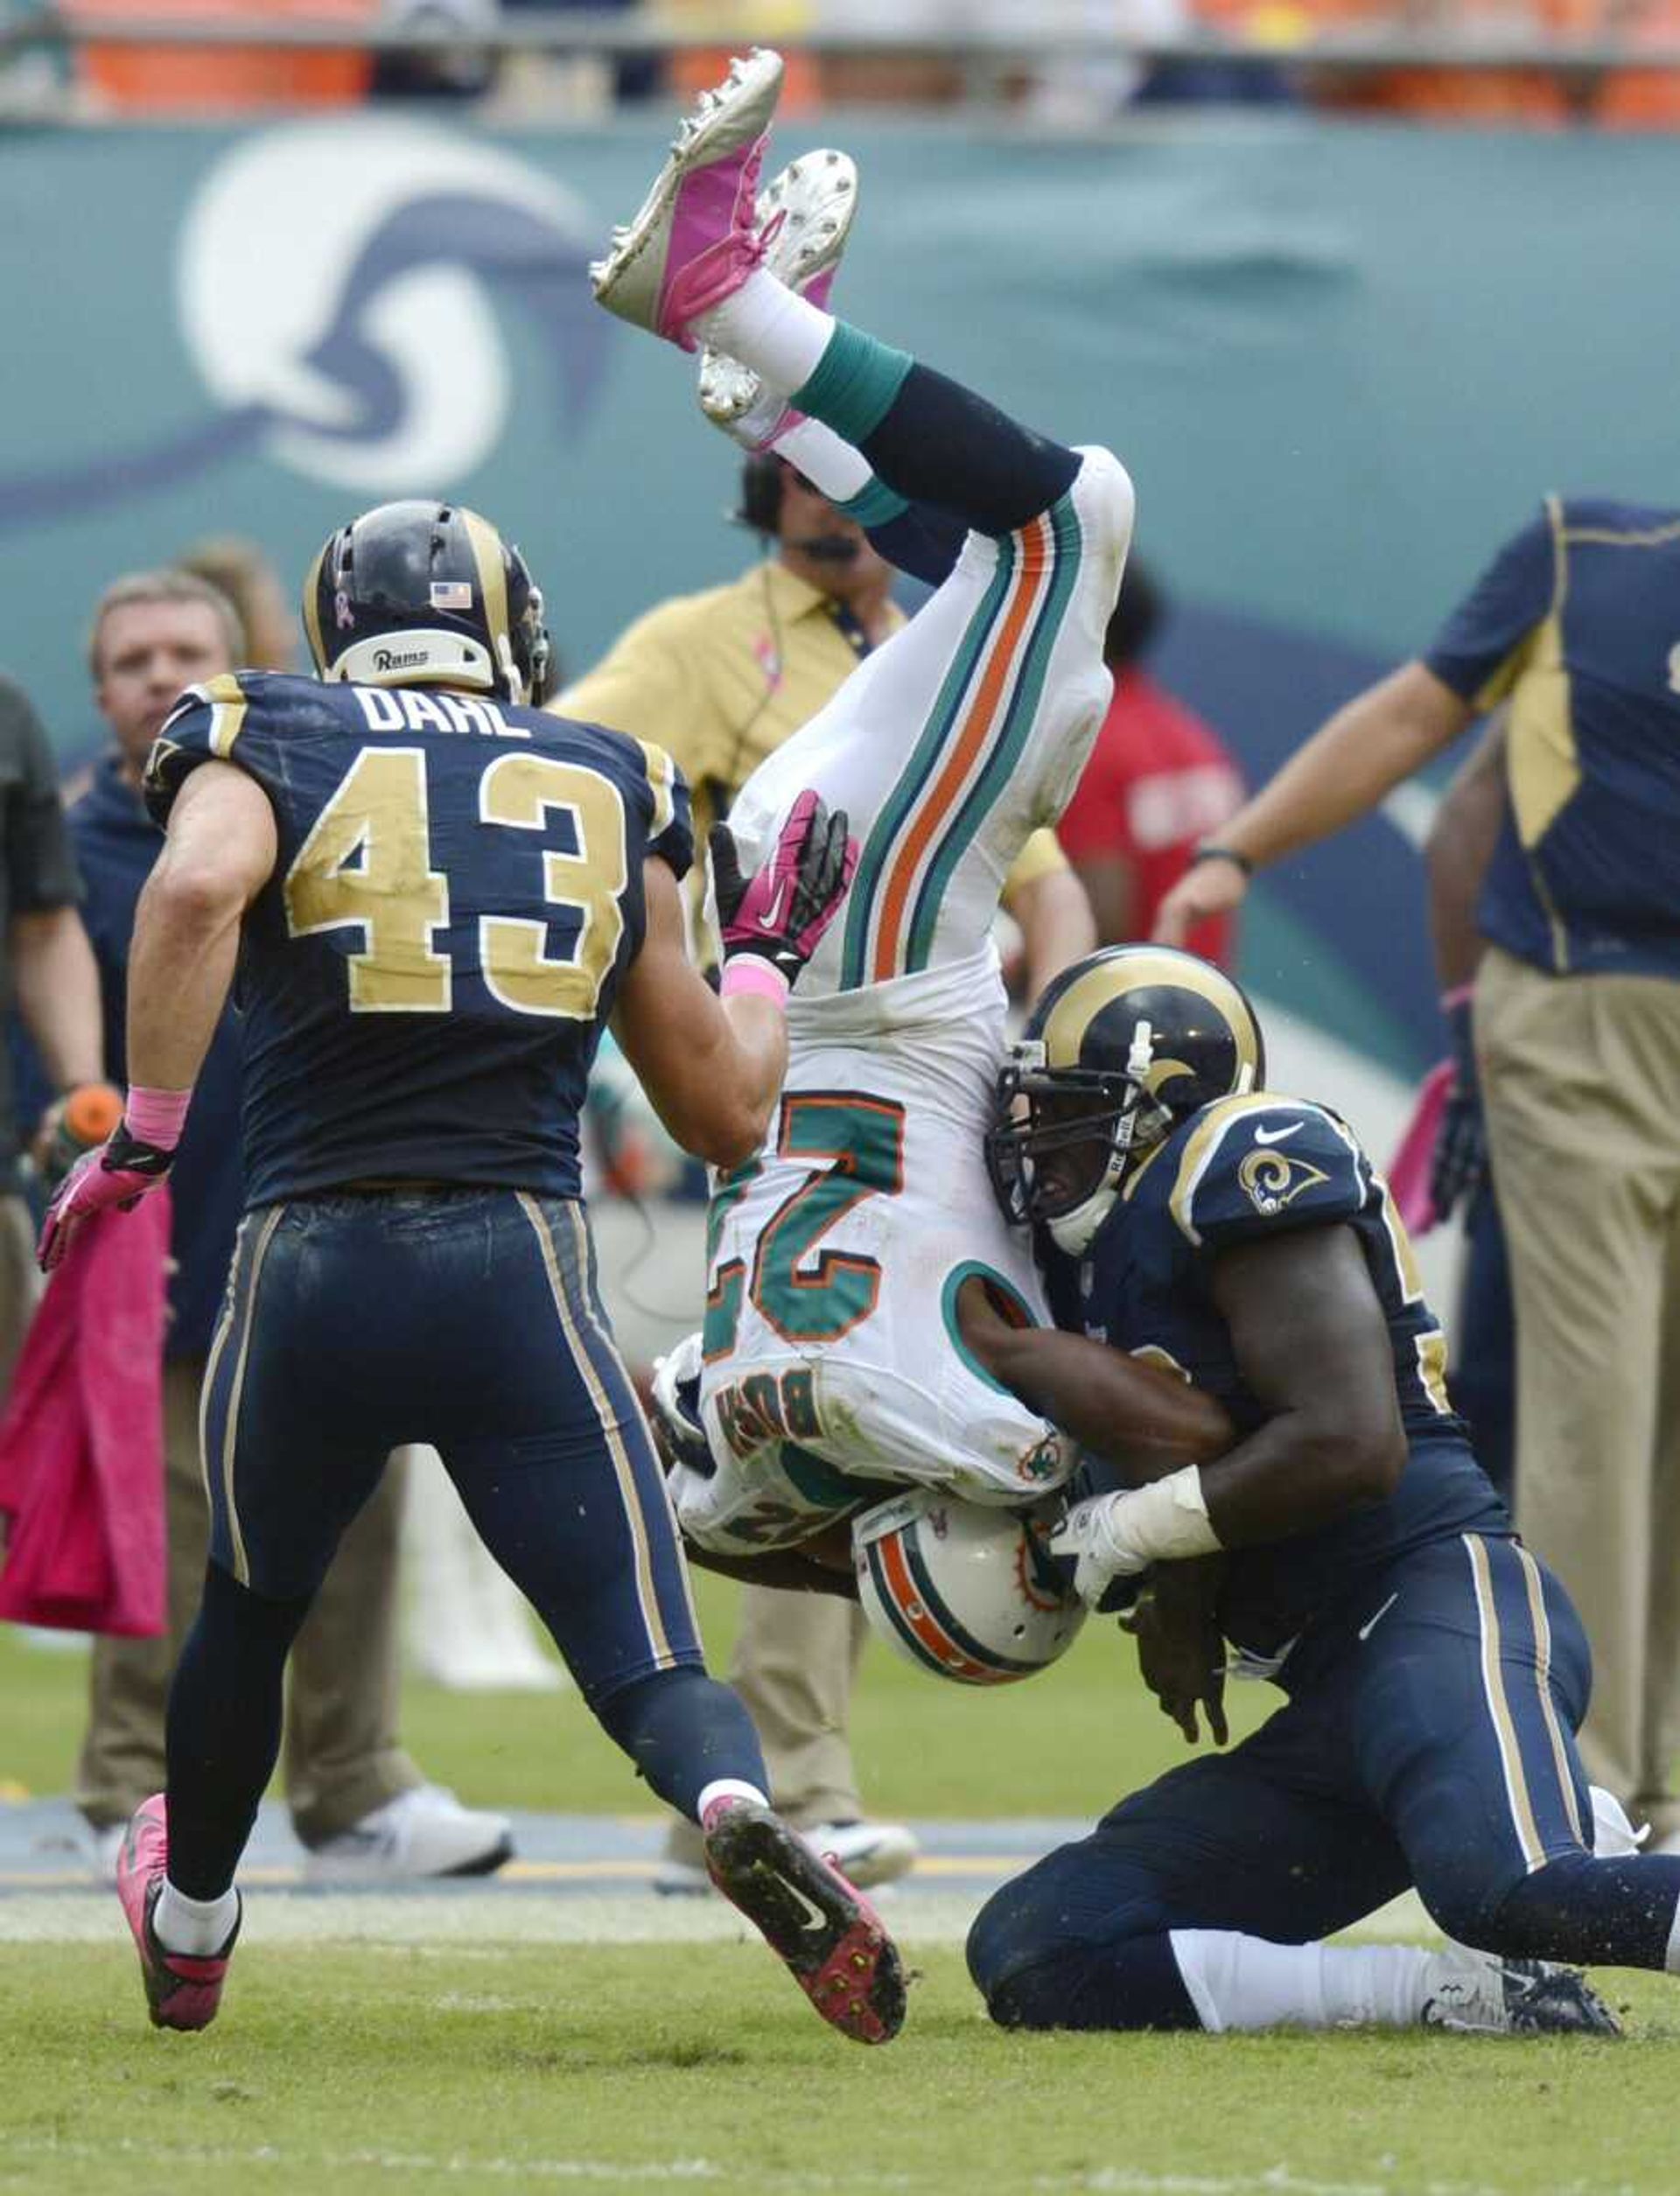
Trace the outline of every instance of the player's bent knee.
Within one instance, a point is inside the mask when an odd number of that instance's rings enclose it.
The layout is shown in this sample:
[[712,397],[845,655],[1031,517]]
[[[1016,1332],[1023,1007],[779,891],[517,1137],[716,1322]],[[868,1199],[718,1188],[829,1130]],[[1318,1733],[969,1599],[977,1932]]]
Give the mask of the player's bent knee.
[[1466,1870],[1457,1869],[1437,1876],[1420,1871],[1416,1879],[1417,1892],[1432,1919],[1448,1937],[1474,1949],[1495,1951],[1505,1948],[1498,1942],[1500,1914],[1520,1878],[1514,1880],[1504,1871],[1491,1877]]
[[1123,549],[1129,546],[1135,524],[1136,494],[1131,479],[1124,465],[1110,451],[1100,445],[1081,447],[1082,469],[1075,481],[1085,523],[1099,530],[1105,546]]
[[1112,1921],[1096,1937],[1075,1936],[1036,1922],[1034,1897],[1011,1899],[1009,1885],[984,1908],[970,1932],[966,1950],[969,1971],[995,2024],[1011,2029],[1117,2032],[1196,2029],[1201,2025],[1180,1976],[1167,1933],[1140,1913],[1137,1934],[1116,1933]]

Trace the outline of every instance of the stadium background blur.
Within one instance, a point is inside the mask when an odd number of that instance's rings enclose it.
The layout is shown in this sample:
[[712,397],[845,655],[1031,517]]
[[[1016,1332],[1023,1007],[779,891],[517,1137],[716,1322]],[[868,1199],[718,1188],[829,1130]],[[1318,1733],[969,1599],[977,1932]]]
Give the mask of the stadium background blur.
[[[0,0],[0,283],[10,303],[0,442],[0,663],[32,693],[67,773],[97,745],[82,655],[84,612],[105,579],[213,531],[256,538],[290,578],[346,511],[402,493],[438,493],[488,511],[539,572],[564,665],[579,670],[648,602],[733,576],[754,546],[732,527],[737,457],[693,410],[682,363],[592,310],[583,274],[683,95],[712,75],[721,45],[772,38],[795,58],[779,148],[836,142],[860,161],[864,209],[836,304],[907,347],[935,354],[1047,431],[1116,447],[1138,483],[1139,544],[1175,602],[1152,665],[1261,780],[1342,697],[1419,646],[1500,541],[1555,486],[1670,500],[1680,304],[1670,231],[1680,143],[1680,7],[1586,0],[1373,7],[1362,0],[896,2],[556,11],[452,0],[422,10],[346,0],[67,3],[52,18]],[[1378,1154],[1392,1147],[1418,1077],[1442,1048],[1418,856],[1433,795],[1410,786],[1369,822],[1260,878],[1246,908],[1239,966],[1276,1038],[1273,1081],[1338,1104]],[[40,1761],[66,1696],[60,1673],[12,1726],[17,1760]],[[537,1804],[541,1764],[522,1759],[507,1788],[473,1791],[479,1804]],[[1425,1247],[1431,1290],[1450,1293],[1452,1231]],[[1070,1802],[998,1791],[999,1811]],[[0,1784],[18,1775],[0,1716]]]

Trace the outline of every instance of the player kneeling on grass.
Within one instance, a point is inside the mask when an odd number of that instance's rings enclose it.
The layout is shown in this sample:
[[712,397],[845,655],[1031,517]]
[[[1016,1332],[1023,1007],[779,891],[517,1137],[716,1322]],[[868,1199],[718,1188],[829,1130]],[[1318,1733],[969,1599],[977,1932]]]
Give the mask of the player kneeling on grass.
[[592,1710],[662,1799],[701,1823],[712,1878],[780,1954],[825,2020],[861,2042],[886,2041],[902,2021],[905,1983],[894,1948],[865,1902],[769,1810],[758,1738],[738,1696],[706,1675],[681,1553],[652,1442],[599,1305],[578,1176],[578,1110],[606,1017],[676,1136],[718,1164],[746,1158],[765,1133],[786,1063],[786,997],[842,902],[854,858],[843,815],[808,795],[756,875],[743,878],[728,837],[713,849],[726,962],[718,999],[687,961],[678,884],[692,857],[687,790],[661,749],[542,712],[550,653],[540,596],[522,558],[473,513],[423,501],[382,506],[330,536],[306,583],[303,609],[320,680],[242,673],[188,692],[153,747],[145,795],[168,837],[140,901],[129,969],[129,1089],[123,1122],[53,1198],[42,1235],[43,1264],[164,1180],[237,958],[247,1017],[243,1154],[248,1202],[203,1398],[212,1558],[168,1703],[168,1785],[128,1826],[116,1878],[157,2025],[202,2029],[216,2014],[242,1915],[234,1875],[278,1751],[284,1663],[339,1542],[399,1444],[435,1444],[487,1546],[542,1616]]
[[[1587,1643],[1563,1587],[1518,1542],[1444,1388],[1445,1346],[1390,1198],[1347,1125],[1325,1108],[1264,1091],[1261,1030],[1242,992],[1213,966],[1166,948],[1124,948],[1079,962],[1046,991],[1000,1082],[992,1173],[1005,1209],[1049,1239],[1051,1297],[1064,1324],[1180,1372],[1226,1407],[1237,1437],[1222,1457],[1078,1500],[1053,1544],[1074,1557],[1080,1593],[1104,1606],[1144,1582],[1133,1619],[1155,1691],[1193,1738],[1200,1704],[1221,1740],[1224,1641],[1288,1695],[1287,1704],[1230,1752],[1197,1759],[1121,1801],[1088,1837],[1054,1852],[990,1899],[970,1934],[969,1967],[999,2024],[1034,2028],[1215,2030],[1358,2024],[1616,2033],[1614,2018],[1564,1961],[1680,1970],[1680,1858],[1639,1856],[1619,1807],[1589,1788],[1574,1745],[1591,1685]],[[1460,1950],[1331,1947],[1320,1942],[1410,1886]],[[1040,1396],[1070,1432],[1101,1446],[1075,1387]]]

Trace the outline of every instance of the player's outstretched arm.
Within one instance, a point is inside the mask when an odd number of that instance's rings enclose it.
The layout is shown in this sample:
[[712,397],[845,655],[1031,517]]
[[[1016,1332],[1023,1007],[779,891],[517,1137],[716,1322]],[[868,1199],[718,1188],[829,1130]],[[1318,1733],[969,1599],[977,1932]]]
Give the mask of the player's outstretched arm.
[[1231,911],[1245,896],[1249,873],[1334,833],[1376,808],[1380,800],[1469,726],[1473,713],[1468,704],[1420,661],[1412,661],[1362,692],[1339,709],[1218,833],[1219,853],[1196,862],[1166,896],[1157,914],[1154,937],[1180,946],[1196,921]]
[[653,857],[644,865],[647,921],[642,946],[622,979],[612,1025],[616,1039],[668,1130],[682,1148],[711,1165],[733,1166],[752,1157],[764,1138],[785,1070],[787,1048],[785,1014],[772,998],[748,994],[720,1001],[688,959],[682,903],[675,876],[663,860]]
[[713,1164],[732,1167],[754,1155],[764,1138],[786,1067],[785,1006],[788,994],[842,904],[858,859],[844,810],[830,813],[817,795],[806,792],[794,804],[762,870],[743,878],[726,826],[713,830],[710,855],[725,958],[721,997],[715,997],[689,962],[676,881],[656,857],[645,864],[648,917],[644,941],[621,986],[614,1025],[618,1040],[668,1129],[686,1150]]

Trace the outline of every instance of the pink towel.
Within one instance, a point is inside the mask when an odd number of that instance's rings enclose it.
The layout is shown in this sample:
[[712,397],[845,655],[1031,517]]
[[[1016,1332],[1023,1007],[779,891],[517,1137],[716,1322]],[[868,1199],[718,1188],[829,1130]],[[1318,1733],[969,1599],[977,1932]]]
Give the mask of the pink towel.
[[1388,1183],[1402,1222],[1410,1233],[1422,1236],[1438,1222],[1430,1191],[1431,1167],[1443,1111],[1453,1076],[1453,1063],[1447,1060],[1432,1069],[1421,1085],[1413,1115],[1387,1170]]
[[30,1327],[0,1431],[0,1507],[10,1532],[0,1567],[0,1619],[135,1637],[159,1634],[166,1623],[161,1389],[171,1199],[165,1187],[146,1195],[130,1213],[102,1215],[81,1230],[47,1287]]

